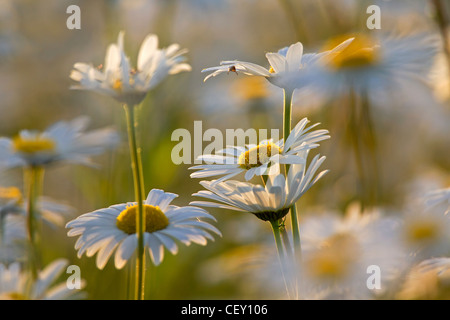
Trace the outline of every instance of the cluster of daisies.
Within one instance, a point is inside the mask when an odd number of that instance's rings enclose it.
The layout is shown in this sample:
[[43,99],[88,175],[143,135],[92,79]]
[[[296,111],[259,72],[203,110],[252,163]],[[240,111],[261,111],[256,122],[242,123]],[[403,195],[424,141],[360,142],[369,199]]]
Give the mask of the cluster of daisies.
[[[92,166],[91,157],[115,148],[120,142],[120,134],[111,128],[86,131],[89,121],[85,116],[69,121],[58,122],[42,132],[25,130],[13,138],[0,138],[0,169],[23,168],[26,184],[23,192],[14,186],[1,186],[0,191],[1,262],[0,267],[0,294],[3,299],[57,299],[82,297],[79,291],[68,289],[65,283],[49,288],[69,263],[61,258],[42,269],[37,244],[39,240],[40,221],[63,227],[68,214],[75,211],[69,207],[42,196],[42,181],[45,170],[61,163],[68,163]],[[138,245],[137,219],[140,209],[144,220],[142,243],[153,263],[158,266],[163,260],[165,249],[176,255],[180,243],[206,245],[208,240],[214,240],[214,235],[221,235],[219,230],[209,223],[216,219],[203,209],[191,206],[178,207],[171,203],[178,195],[153,188],[142,201],[119,204],[84,214],[66,224],[69,236],[78,236],[75,246],[79,257],[85,254],[90,257],[97,254],[96,265],[102,270],[114,252],[115,267],[121,269],[132,259]],[[131,68],[123,47],[124,34],[120,33],[117,43],[110,45],[107,51],[103,71],[85,63],[76,63],[70,77],[79,83],[74,89],[93,90],[110,96],[122,103],[133,108],[145,98],[146,93],[170,74],[174,74],[192,69],[183,56],[186,50],[181,50],[177,43],[163,49],[158,48],[158,38],[154,35],[147,36],[140,49],[136,69]],[[20,264],[14,261],[25,261]]]
[[[124,105],[128,124],[128,137],[135,195],[135,200],[82,214],[65,225],[69,237],[78,237],[75,244],[78,256],[96,257],[96,266],[102,270],[112,258],[117,269],[136,263],[136,299],[144,299],[145,269],[145,255],[149,255],[154,266],[162,263],[166,250],[177,255],[180,243],[205,245],[222,234],[212,223],[217,220],[203,208],[215,208],[253,214],[257,218],[271,224],[278,256],[274,270],[269,268],[264,284],[274,280],[289,298],[362,298],[389,297],[393,289],[399,298],[414,297],[416,283],[405,287],[405,283],[424,276],[435,278],[437,296],[450,292],[440,290],[449,279],[450,260],[450,188],[431,192],[406,214],[396,215],[376,209],[365,195],[373,191],[369,186],[361,198],[364,208],[354,207],[344,216],[333,213],[315,216],[302,220],[296,205],[300,198],[329,171],[320,169],[326,158],[318,154],[308,160],[310,152],[319,147],[319,143],[331,138],[328,131],[304,118],[291,127],[294,93],[312,91],[326,101],[349,95],[351,103],[364,100],[363,104],[355,104],[355,115],[367,115],[367,106],[380,104],[379,95],[383,94],[383,103],[397,103],[401,92],[411,85],[417,91],[429,89],[417,75],[425,74],[435,50],[434,43],[428,37],[380,38],[362,35],[332,41],[322,52],[303,54],[303,45],[299,42],[275,52],[266,53],[269,66],[233,60],[202,71],[211,73],[205,79],[229,72],[264,78],[284,91],[283,121],[283,139],[276,141],[271,139],[248,145],[230,146],[199,158],[204,164],[193,166],[192,178],[201,179],[200,184],[204,189],[192,194],[198,199],[185,206],[174,205],[176,194],[157,189],[146,192],[135,124],[138,120],[136,108],[150,91],[169,75],[192,70],[183,54],[187,52],[176,43],[160,50],[157,35],[147,35],[140,48],[135,69],[124,51],[124,35],[121,31],[117,42],[108,47],[103,67],[99,68],[87,63],[76,63],[70,76],[77,84],[72,88],[92,91],[107,95]],[[93,165],[91,157],[115,148],[120,142],[120,135],[110,127],[87,132],[88,120],[82,117],[66,122],[58,122],[42,132],[25,130],[12,138],[0,138],[0,170],[22,167],[26,183],[23,192],[14,186],[0,187],[0,231],[1,238],[0,297],[10,299],[55,299],[79,297],[82,292],[69,290],[65,283],[50,287],[68,263],[62,258],[42,269],[37,245],[41,222],[62,226],[71,208],[43,197],[42,182],[45,170],[59,163]],[[378,267],[382,273],[381,282],[368,285],[368,267]],[[26,241],[25,247],[17,248],[17,240]]]

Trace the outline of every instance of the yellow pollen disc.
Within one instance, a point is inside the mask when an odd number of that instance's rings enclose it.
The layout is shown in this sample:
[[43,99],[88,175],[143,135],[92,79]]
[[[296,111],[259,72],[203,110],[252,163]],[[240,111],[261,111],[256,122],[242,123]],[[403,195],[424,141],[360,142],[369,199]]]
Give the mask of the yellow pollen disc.
[[114,90],[119,91],[121,91],[123,86],[122,81],[120,79],[116,79],[113,84],[113,86],[112,86]]
[[272,143],[265,145],[258,145],[243,153],[239,156],[238,163],[241,168],[248,170],[254,167],[258,167],[267,162],[271,156],[281,153],[281,151],[279,147]]
[[358,254],[358,247],[355,239],[350,234],[338,234],[329,238],[323,242],[321,248],[311,255],[311,256],[308,260],[306,265],[310,273],[316,277],[324,279],[334,279],[346,276],[351,272],[351,267]]
[[408,239],[414,242],[431,240],[436,238],[439,232],[439,226],[435,223],[431,221],[417,221],[417,222],[410,224],[407,229],[407,233]]
[[9,201],[14,200],[18,202],[21,202],[22,200],[22,194],[20,190],[16,187],[0,187],[0,200],[4,200]]
[[55,147],[55,143],[52,139],[41,136],[30,137],[26,138],[18,136],[13,139],[13,147],[15,151],[30,154],[40,152],[49,152],[54,151]]
[[269,71],[271,73],[275,73],[275,71],[271,65]]
[[[365,36],[358,35],[347,47],[331,56],[330,63],[332,67],[336,69],[351,68],[356,68],[368,66],[375,64],[379,59],[379,49],[371,39]],[[341,36],[340,39],[335,40],[331,42],[333,47],[334,46],[342,42],[343,38]]]
[[[158,206],[147,205],[143,205],[144,216],[145,226],[144,231],[151,233],[160,230],[164,229],[170,224],[168,219]],[[118,217],[117,216],[116,224],[118,228],[126,233],[131,234],[136,233],[136,218],[138,211],[138,205],[128,207],[122,211]]]

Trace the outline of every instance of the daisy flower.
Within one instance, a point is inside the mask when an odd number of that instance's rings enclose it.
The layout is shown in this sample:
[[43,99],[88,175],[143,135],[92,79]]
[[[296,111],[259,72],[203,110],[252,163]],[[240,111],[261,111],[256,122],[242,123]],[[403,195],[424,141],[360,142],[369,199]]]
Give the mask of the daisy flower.
[[27,233],[25,220],[22,216],[9,214],[1,218],[0,225],[0,263],[11,263],[17,261],[25,261],[28,251]]
[[317,142],[330,138],[327,130],[310,130],[320,124],[318,123],[306,128],[309,120],[304,117],[291,132],[286,141],[280,140],[275,143],[271,140],[264,140],[258,145],[253,144],[242,146],[230,146],[214,155],[202,155],[198,159],[214,163],[195,166],[188,168],[194,170],[200,170],[191,174],[191,178],[202,178],[222,175],[224,176],[214,182],[217,183],[231,178],[241,173],[245,172],[245,178],[247,181],[256,176],[279,174],[279,164],[306,164],[305,152],[319,146]]
[[449,254],[450,250],[449,246],[450,240],[450,216],[435,208],[425,208],[419,206],[413,209],[407,209],[402,217],[402,221],[397,234],[407,251],[411,253],[413,260],[421,260],[436,256],[436,255]]
[[173,44],[164,49],[158,49],[158,37],[152,34],[148,35],[144,40],[140,48],[137,59],[137,70],[131,67],[129,60],[124,51],[124,32],[120,32],[117,43],[109,45],[106,55],[104,66],[99,69],[90,64],[78,62],[74,64],[74,68],[69,77],[79,83],[71,88],[75,89],[92,90],[112,97],[120,102],[131,106],[139,104],[145,97],[148,91],[155,87],[168,75],[176,74],[185,71],[191,71],[191,66],[183,61],[187,60],[182,56],[188,51],[185,49],[180,49],[179,44]]
[[42,132],[35,131],[23,130],[15,137],[11,139],[6,137],[0,138],[0,169],[7,169],[17,167],[40,167],[62,162],[77,163],[87,165],[92,165],[90,156],[99,154],[110,148],[114,147],[119,142],[119,136],[114,130],[107,128],[85,132],[89,120],[85,117],[79,117],[69,122],[61,121],[51,126]]
[[196,201],[189,203],[193,205],[207,207],[213,207],[251,213],[260,219],[266,221],[274,222],[284,217],[289,211],[293,204],[323,176],[329,171],[321,171],[318,175],[314,176],[316,172],[326,158],[317,156],[311,162],[308,168],[304,165],[293,165],[289,171],[287,178],[282,174],[270,176],[265,186],[248,183],[229,180],[217,183],[214,181],[203,181],[199,183],[206,189],[192,195],[195,196],[205,198],[213,201]]
[[425,195],[425,204],[428,208],[435,207],[442,207],[443,213],[444,211],[447,215],[450,211],[450,188],[444,188],[446,189],[441,189],[433,191],[430,192]]
[[[383,218],[378,211],[361,212],[358,206],[350,206],[345,215],[332,212],[320,215],[310,215],[301,221],[302,239],[302,259],[299,270],[301,287],[300,292],[304,294],[303,298],[310,296],[320,296],[324,299],[364,299],[373,298],[378,294],[384,292],[389,284],[398,274],[402,268],[404,253],[401,246],[393,240],[393,231],[395,227],[390,219]],[[368,267],[373,265],[381,268],[380,288],[371,290],[366,285],[369,276]]]
[[[40,196],[37,201],[37,210],[39,214],[37,217],[50,226],[55,226],[59,227],[63,226],[67,217],[73,212],[73,208],[63,203],[58,202],[48,197]],[[13,214],[17,216],[25,217],[27,215],[28,201],[23,195],[19,188],[13,186],[7,187],[0,186],[0,226],[3,219],[9,215]]]
[[421,272],[427,272],[432,270],[439,274],[443,273],[450,269],[450,258],[448,257],[442,257],[438,258],[432,258],[421,262],[418,266]]
[[[329,100],[334,99],[338,96],[347,95],[352,92],[361,97],[366,97],[378,106],[390,105],[386,102],[398,101],[399,97],[403,99],[407,99],[413,103],[423,99],[424,94],[431,98],[426,81],[437,48],[434,38],[420,35],[405,37],[384,36],[374,37],[369,35],[359,34],[350,40],[347,46],[340,48],[311,66],[306,74],[304,74],[303,81],[317,90]],[[329,48],[340,42],[341,38],[330,41]]]
[[[193,243],[206,245],[208,239],[215,240],[210,233],[221,235],[220,231],[209,223],[199,220],[203,219],[216,220],[203,209],[190,206],[182,207],[175,206],[170,204],[177,194],[169,193],[156,189],[152,189],[144,203],[145,230],[144,235],[144,243],[154,264],[159,265],[163,260],[165,247],[174,255],[179,251],[175,239],[186,245]],[[123,203],[82,215],[66,225],[70,229],[67,236],[79,236],[75,246],[79,258],[85,253],[89,258],[97,253],[96,264],[99,269],[103,269],[111,256],[116,251],[114,259],[115,268],[122,269],[137,249],[136,218],[138,207],[136,203]]]
[[222,61],[219,66],[202,69],[202,72],[213,72],[205,77],[204,81],[223,73],[228,73],[233,72],[238,74],[241,73],[253,76],[261,76],[265,78],[274,85],[284,89],[293,90],[301,86],[301,82],[299,82],[299,77],[302,70],[316,63],[327,56],[344,48],[349,44],[352,39],[348,39],[331,50],[317,54],[315,53],[303,54],[303,45],[299,42],[281,49],[277,53],[271,52],[267,53],[266,57],[270,65],[269,69],[253,63],[235,60],[227,61]]
[[[22,271],[19,263],[14,263],[7,266],[0,264],[0,300],[61,300],[82,298],[85,294],[77,289],[68,289],[66,281],[50,287],[54,283],[67,267],[68,263],[65,259],[58,259],[49,264],[44,270],[40,271],[36,280],[32,280],[29,273]],[[84,281],[81,281],[81,286],[84,287]]]
[[404,300],[450,300],[450,277],[449,258],[434,258],[432,259],[425,260],[411,268],[406,276],[401,289],[397,294],[397,299]]

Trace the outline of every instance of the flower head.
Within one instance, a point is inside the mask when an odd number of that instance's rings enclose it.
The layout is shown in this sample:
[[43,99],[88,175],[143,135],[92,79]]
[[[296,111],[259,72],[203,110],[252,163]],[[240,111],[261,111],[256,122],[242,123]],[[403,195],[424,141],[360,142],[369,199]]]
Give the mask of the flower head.
[[245,179],[249,180],[256,176],[279,174],[279,164],[305,164],[307,151],[319,146],[317,142],[330,138],[327,130],[310,130],[320,124],[315,124],[307,128],[308,119],[304,117],[291,132],[285,143],[281,140],[274,143],[272,140],[265,140],[257,145],[252,144],[243,146],[230,146],[214,155],[204,155],[199,157],[199,159],[214,163],[212,164],[199,165],[189,168],[198,171],[191,174],[191,178],[202,178],[221,175],[222,177],[216,180],[215,183],[227,180],[241,173],[245,172]]
[[214,201],[196,201],[190,203],[193,205],[200,206],[221,208],[243,212],[248,212],[253,214],[260,219],[266,221],[275,221],[283,217],[288,213],[291,206],[302,197],[304,193],[322,177],[328,171],[323,171],[314,176],[316,172],[326,158],[317,156],[312,160],[307,170],[305,165],[293,165],[289,171],[287,179],[283,174],[270,176],[265,186],[248,183],[229,180],[217,183],[214,181],[203,181],[199,183],[208,190],[198,192],[193,195]]
[[204,81],[223,73],[228,73],[232,72],[255,76],[260,76],[264,77],[273,84],[281,88],[286,89],[293,90],[302,86],[300,79],[303,70],[313,64],[323,59],[328,55],[340,50],[349,44],[350,39],[343,42],[331,50],[317,54],[313,53],[309,54],[303,54],[303,45],[299,42],[281,49],[277,53],[271,52],[267,53],[266,57],[270,65],[269,69],[253,63],[235,60],[227,61],[222,61],[219,66],[203,69],[202,72],[213,72],[206,77]]
[[117,145],[119,138],[118,134],[112,129],[108,128],[100,129],[89,132],[85,132],[88,122],[87,117],[80,117],[68,122],[61,121],[51,126],[42,132],[35,131],[23,130],[14,138],[0,138],[0,168],[6,169],[17,167],[46,166],[51,164],[63,162],[78,163],[87,165],[91,165],[90,156],[102,153],[104,151]]
[[[220,235],[220,231],[210,224],[199,219],[216,220],[203,209],[190,206],[182,207],[175,206],[170,204],[178,195],[171,193],[156,189],[152,189],[144,203],[144,213],[145,221],[144,242],[154,264],[159,265],[164,259],[164,246],[174,255],[179,251],[175,239],[186,245],[193,243],[206,245],[208,239],[214,240],[211,233]],[[131,257],[136,250],[137,243],[136,224],[137,203],[124,203],[84,214],[67,224],[67,228],[72,229],[68,232],[68,236],[79,236],[75,245],[79,258],[85,253],[89,258],[97,253],[96,263],[99,269],[103,269],[111,256],[116,251],[114,260],[116,269],[121,269]]]
[[[378,211],[369,211],[361,212],[358,206],[350,206],[345,215],[330,212],[322,215],[309,215],[302,220],[300,227],[302,231],[302,260],[298,272],[302,280],[300,292],[308,298],[308,295],[331,299],[363,299],[374,298],[378,294],[385,292],[391,280],[395,278],[403,267],[403,261],[404,253],[401,246],[394,241],[392,220],[386,218],[380,215]],[[370,291],[367,286],[368,271],[370,266],[378,266],[382,271],[380,282],[380,287]]]
[[130,105],[135,105],[140,103],[145,97],[148,91],[155,87],[158,84],[168,75],[176,74],[183,71],[191,71],[191,66],[183,61],[187,60],[182,56],[188,51],[184,49],[180,50],[179,44],[173,44],[164,49],[158,49],[158,36],[151,34],[144,39],[139,51],[137,61],[137,69],[131,67],[129,60],[124,51],[124,32],[120,32],[117,43],[112,44],[108,47],[103,68],[99,69],[94,67],[90,64],[80,62],[76,63],[70,77],[80,83],[71,88],[90,90],[105,94],[114,98],[120,102]]
[[[84,295],[79,289],[69,289],[65,281],[63,283],[50,287],[66,268],[69,262],[64,259],[58,259],[49,264],[44,270],[40,271],[36,280],[32,280],[29,273],[22,271],[19,263],[13,263],[8,267],[0,263],[0,300],[60,300],[80,298]],[[84,286],[83,280],[80,286]]]
[[[415,36],[395,37],[382,36],[376,37],[370,35],[360,34],[348,40],[348,44],[328,55],[318,63],[312,65],[307,74],[303,75],[303,82],[316,90],[329,101],[339,96],[348,95],[350,91],[361,97],[366,97],[378,106],[400,99],[408,99],[412,102],[418,101],[418,94],[428,94],[427,78],[437,47],[432,37],[420,35]],[[332,47],[343,39],[341,37],[329,41],[327,47]]]

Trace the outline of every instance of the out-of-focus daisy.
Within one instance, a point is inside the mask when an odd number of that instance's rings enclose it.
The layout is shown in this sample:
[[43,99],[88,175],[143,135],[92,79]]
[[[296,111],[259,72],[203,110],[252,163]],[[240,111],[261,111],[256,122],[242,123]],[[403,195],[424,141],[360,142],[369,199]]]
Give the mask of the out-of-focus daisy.
[[450,271],[448,258],[435,258],[433,259],[425,260],[411,268],[411,269],[406,276],[402,288],[395,298],[403,300],[450,300]]
[[85,131],[88,124],[88,118],[84,117],[79,117],[69,122],[61,121],[51,126],[42,132],[25,130],[21,131],[15,138],[0,138],[0,168],[5,169],[17,167],[40,167],[62,162],[76,163],[88,165],[92,165],[90,156],[99,154],[110,148],[114,147],[119,142],[119,137],[115,130],[108,128],[99,129],[88,132]]
[[402,223],[398,231],[398,235],[406,250],[410,252],[414,260],[421,260],[438,255],[449,254],[450,250],[449,246],[450,240],[450,216],[435,208],[428,209],[421,206],[416,207],[418,208],[406,210],[402,218]]
[[[368,97],[371,102],[381,106],[389,102],[408,99],[412,101],[419,99],[418,94],[428,94],[429,89],[426,82],[437,47],[434,37],[420,35],[405,37],[373,37],[369,35],[358,34],[347,46],[341,48],[328,55],[310,68],[303,81],[317,89],[330,100],[343,95],[347,95],[352,92],[361,97]],[[341,42],[342,38],[330,41],[329,48]]]
[[0,186],[0,221],[5,216],[10,213],[16,213],[22,210],[21,205],[23,202],[23,197],[22,193],[19,188],[15,187],[6,187]]
[[[393,279],[403,267],[403,260],[404,254],[400,245],[393,241],[393,231],[395,227],[390,219],[385,219],[376,211],[361,213],[359,208],[351,206],[345,217],[339,214],[331,213],[318,216],[308,216],[301,222],[302,238],[302,261],[300,265],[300,293],[304,293],[303,299],[319,295],[322,299],[366,299],[375,297],[379,293],[386,291],[388,282]],[[367,280],[370,275],[367,270],[371,266],[380,267],[380,288],[368,289]]]
[[442,213],[443,211],[447,215],[450,211],[450,188],[444,188],[446,189],[441,189],[433,191],[430,192],[425,195],[425,206],[430,207],[435,207],[437,211],[442,209]]
[[438,274],[445,272],[450,269],[450,258],[448,257],[442,257],[438,258],[432,258],[421,262],[418,266],[419,270],[422,272],[427,272],[432,270],[436,272]]
[[[68,261],[64,259],[58,259],[49,264],[44,270],[40,271],[37,280],[30,279],[30,273],[22,271],[19,263],[14,263],[7,266],[0,264],[0,300],[55,300],[78,299],[84,297],[84,292],[80,291],[81,289],[69,289],[65,281],[59,284],[52,286],[68,265]],[[79,280],[82,289],[85,284],[83,280]]]
[[26,225],[25,220],[22,216],[9,214],[3,216],[0,225],[0,263],[4,263],[6,264],[19,261],[24,261],[27,256],[27,246],[28,248]]
[[[214,240],[211,233],[221,235],[220,231],[210,224],[199,219],[216,220],[203,209],[190,206],[182,207],[175,206],[170,204],[177,194],[169,193],[156,189],[152,189],[144,203],[144,218],[145,224],[144,243],[154,264],[159,265],[164,259],[164,246],[174,255],[179,251],[175,239],[186,245],[193,243],[206,245],[208,239]],[[79,236],[75,245],[79,258],[85,253],[89,258],[97,253],[96,265],[99,269],[103,269],[111,256],[116,251],[114,260],[116,269],[121,269],[131,257],[136,250],[137,245],[136,222],[136,216],[138,209],[137,203],[124,203],[85,214],[68,223],[66,227],[72,230],[68,231],[68,236]]]
[[308,150],[318,147],[317,142],[330,138],[327,130],[310,130],[320,124],[318,123],[306,128],[309,120],[304,117],[291,132],[286,141],[280,140],[275,143],[271,140],[264,140],[258,145],[253,144],[242,146],[230,146],[214,155],[203,155],[198,158],[207,162],[213,162],[213,164],[198,165],[189,168],[198,171],[191,174],[191,178],[202,178],[221,175],[224,176],[214,182],[216,183],[227,180],[241,173],[245,172],[245,179],[249,180],[256,176],[279,174],[279,164],[306,164],[306,155]]
[[[70,214],[73,213],[73,208],[63,203],[58,202],[48,197],[40,196],[37,201],[37,210],[38,214],[37,217],[50,226],[56,226],[60,227],[63,226]],[[18,216],[25,217],[27,213],[28,201],[23,195],[19,188],[13,186],[9,187],[4,187],[0,186],[0,225],[1,223],[2,219],[9,215],[13,214]]]
[[191,66],[183,61],[187,60],[183,55],[188,51],[185,49],[180,50],[179,44],[173,44],[164,49],[158,49],[158,37],[153,34],[149,34],[144,40],[140,48],[137,59],[137,70],[131,67],[129,60],[124,51],[124,32],[120,32],[117,43],[109,45],[106,55],[104,66],[99,69],[90,64],[83,63],[79,62],[74,64],[74,69],[69,77],[80,83],[71,87],[77,89],[92,90],[112,97],[120,102],[131,106],[139,104],[145,97],[148,91],[155,87],[158,84],[168,75],[191,70]]
[[293,90],[301,86],[302,82],[298,79],[302,70],[319,61],[327,56],[344,48],[350,43],[351,39],[347,39],[331,50],[320,53],[303,54],[303,45],[299,42],[281,49],[277,53],[270,52],[265,55],[270,65],[269,69],[253,63],[235,60],[227,61],[222,61],[219,66],[203,69],[202,72],[213,72],[206,77],[204,81],[223,73],[228,73],[232,72],[255,76],[260,76],[264,77],[273,84],[284,89]]
[[294,164],[289,171],[287,178],[282,174],[270,176],[265,186],[248,183],[229,180],[217,183],[214,181],[203,181],[199,183],[207,189],[198,192],[192,195],[208,199],[213,201],[194,201],[190,203],[193,205],[208,207],[213,207],[251,213],[260,219],[266,221],[274,222],[284,217],[289,211],[293,204],[301,198],[307,190],[313,186],[321,177],[327,173],[327,170],[321,172],[315,176],[316,172],[326,158],[317,156],[311,161],[308,170],[305,165]]

